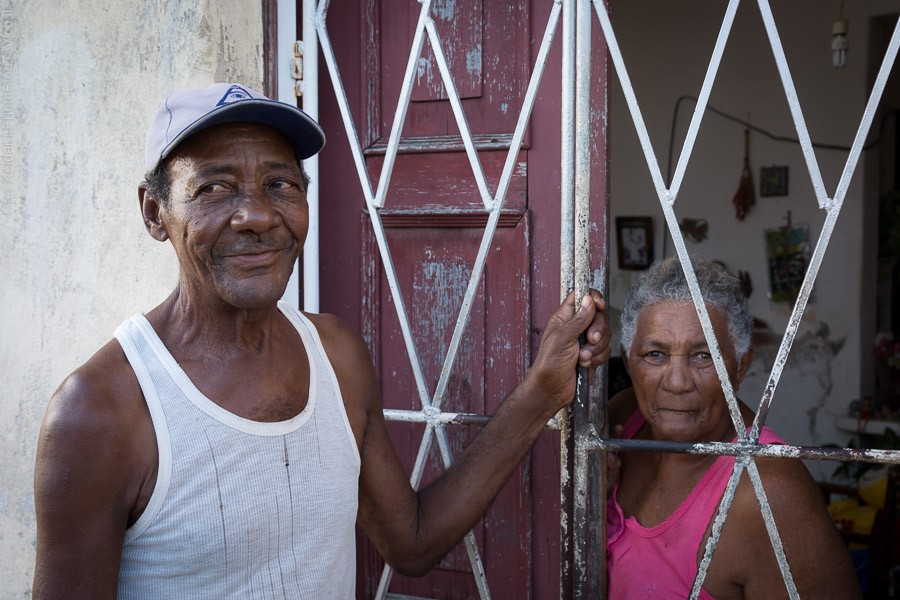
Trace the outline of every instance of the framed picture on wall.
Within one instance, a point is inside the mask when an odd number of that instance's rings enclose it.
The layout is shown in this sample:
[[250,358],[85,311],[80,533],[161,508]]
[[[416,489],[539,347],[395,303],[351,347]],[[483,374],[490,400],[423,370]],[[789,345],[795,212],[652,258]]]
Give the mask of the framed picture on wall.
[[652,217],[646,216],[638,217],[617,217],[616,222],[618,261],[619,268],[625,270],[643,270],[649,267],[653,259],[653,236]]
[[788,196],[788,180],[789,170],[787,166],[773,166],[771,167],[762,167],[760,170],[760,196],[764,197],[781,196]]

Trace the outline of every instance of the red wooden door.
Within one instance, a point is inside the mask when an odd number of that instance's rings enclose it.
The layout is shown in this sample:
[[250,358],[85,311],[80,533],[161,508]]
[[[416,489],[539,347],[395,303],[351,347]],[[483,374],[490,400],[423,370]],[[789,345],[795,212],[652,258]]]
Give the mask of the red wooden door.
[[[554,45],[485,267],[440,409],[491,415],[521,379],[540,338],[541,329],[559,298],[560,48]],[[420,56],[400,148],[383,207],[379,211],[427,389],[434,392],[488,217],[427,39]],[[320,156],[321,310],[339,315],[365,335],[372,351],[386,408],[421,410],[417,387],[359,183],[334,94],[320,65],[320,119],[329,141]],[[451,70],[491,193],[495,193],[552,2],[541,0],[477,0],[465,2],[434,1],[431,14]],[[559,597],[559,436],[547,431],[505,487],[475,531],[492,598]],[[411,0],[333,0],[327,17],[328,28],[373,187],[377,187],[421,4]],[[393,575],[390,592],[425,598],[478,598],[475,576],[464,545],[460,544],[427,577],[415,579]],[[383,562],[362,533],[358,549],[358,598],[371,598],[381,576]],[[390,434],[406,467],[411,470],[425,430],[424,424],[389,423]],[[447,427],[452,456],[457,456],[478,431],[474,426]],[[444,469],[436,446],[432,443],[422,486]],[[599,170],[594,190],[605,190],[605,170]],[[605,219],[605,194],[600,193],[599,218]]]

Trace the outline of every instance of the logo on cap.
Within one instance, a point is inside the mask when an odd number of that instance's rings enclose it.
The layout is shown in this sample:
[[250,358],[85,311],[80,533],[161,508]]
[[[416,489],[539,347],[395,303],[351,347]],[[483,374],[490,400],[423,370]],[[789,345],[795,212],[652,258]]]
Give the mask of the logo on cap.
[[254,97],[246,90],[238,85],[232,85],[226,92],[224,96],[220,99],[216,106],[220,106],[234,102],[244,100],[251,99]]

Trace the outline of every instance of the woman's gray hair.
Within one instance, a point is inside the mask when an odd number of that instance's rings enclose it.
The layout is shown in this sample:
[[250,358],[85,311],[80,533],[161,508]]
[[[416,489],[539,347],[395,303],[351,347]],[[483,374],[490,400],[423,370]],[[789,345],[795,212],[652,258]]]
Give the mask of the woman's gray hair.
[[[747,300],[741,290],[739,279],[721,263],[704,257],[690,256],[701,293],[707,306],[718,309],[726,315],[728,322],[728,329],[738,360],[742,357],[750,348],[753,320]],[[691,293],[677,255],[656,262],[642,274],[638,283],[630,290],[620,321],[621,345],[626,356],[630,354],[640,312],[645,307],[664,302],[683,303],[692,303]]]

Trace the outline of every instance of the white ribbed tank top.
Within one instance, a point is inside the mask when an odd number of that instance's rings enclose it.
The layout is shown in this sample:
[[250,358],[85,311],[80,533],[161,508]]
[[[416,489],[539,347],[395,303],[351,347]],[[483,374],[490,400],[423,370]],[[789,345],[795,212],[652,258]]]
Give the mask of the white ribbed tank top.
[[144,513],[126,533],[118,582],[118,598],[155,600],[185,598],[198,599],[350,599],[355,593],[355,527],[360,459],[337,381],[313,323],[284,302],[278,307],[298,331],[310,362],[309,400],[303,411],[289,420],[273,423],[250,421],[227,411],[202,394],[172,357],[145,317],[139,313],[118,327],[115,334],[137,376],[151,414],[159,450],[159,467],[155,487]]

